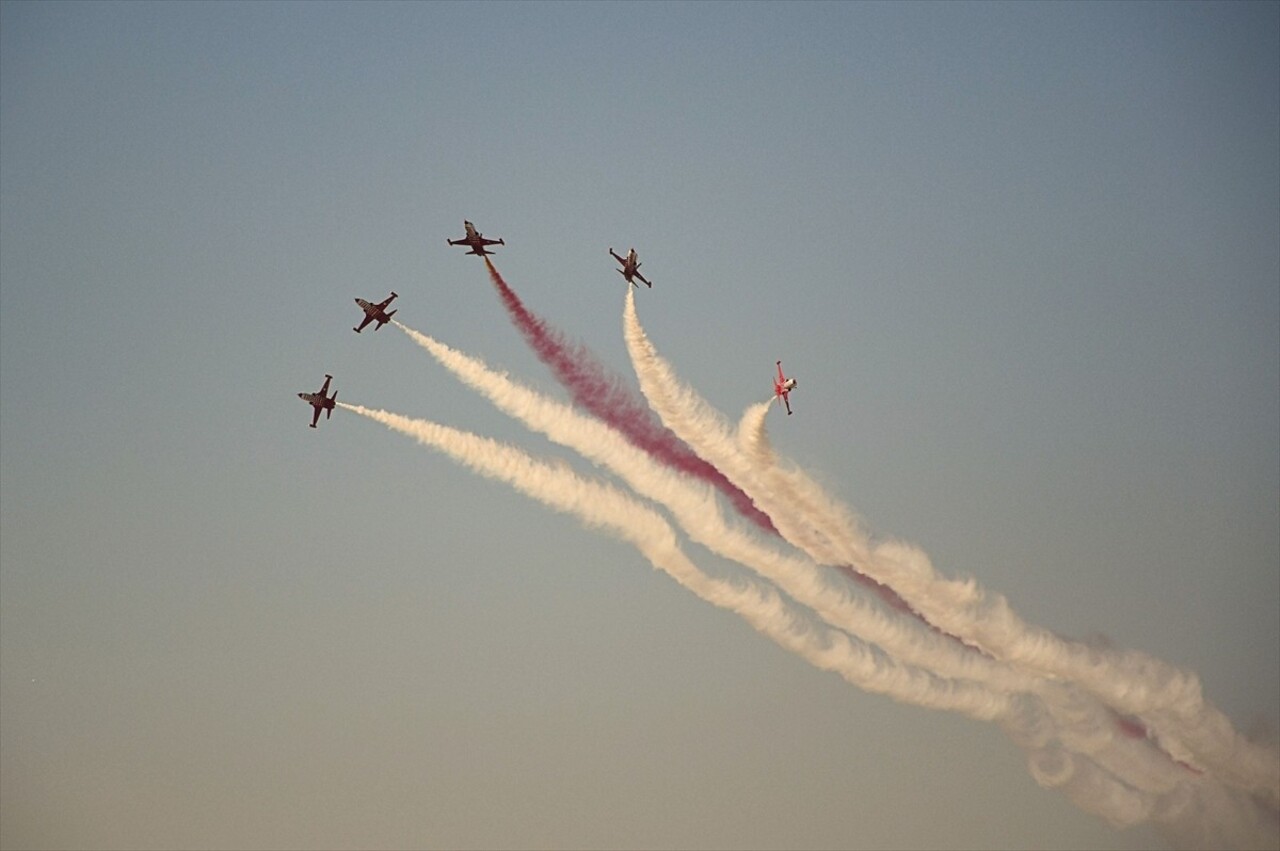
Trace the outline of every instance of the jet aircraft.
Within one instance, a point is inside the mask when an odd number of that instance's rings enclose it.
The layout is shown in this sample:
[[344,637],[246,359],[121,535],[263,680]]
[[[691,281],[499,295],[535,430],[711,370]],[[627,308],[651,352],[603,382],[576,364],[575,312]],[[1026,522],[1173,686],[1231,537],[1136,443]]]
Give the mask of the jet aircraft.
[[783,373],[780,360],[776,362],[778,372],[778,376],[774,381],[774,387],[775,397],[780,398],[784,403],[788,415],[792,414],[789,404],[789,392],[797,387],[797,382],[795,378],[786,378]]
[[447,239],[448,245],[467,245],[472,248],[466,254],[489,255],[494,253],[486,250],[486,246],[495,245],[505,245],[504,239],[493,240],[484,238],[482,234],[476,230],[472,222],[463,220],[466,234],[462,239],[457,240]]
[[653,284],[642,276],[638,270],[641,264],[634,248],[630,249],[626,258],[620,256],[610,247],[609,252],[624,268],[615,271],[621,273],[629,284],[635,285],[635,279],[639,279],[651,288]]
[[393,300],[399,296],[393,290],[387,299],[377,304],[372,304],[362,298],[355,298],[355,302],[363,309],[366,315],[358,327],[353,327],[353,331],[358,333],[371,322],[377,320],[375,331],[380,329],[383,325],[390,321],[396,310],[386,311],[386,309]]
[[336,403],[336,389],[331,397],[326,396],[332,376],[326,373],[322,388],[316,393],[297,393],[298,397],[314,407],[313,418],[310,427],[315,428],[319,417],[322,410],[326,411],[326,419],[330,418]]

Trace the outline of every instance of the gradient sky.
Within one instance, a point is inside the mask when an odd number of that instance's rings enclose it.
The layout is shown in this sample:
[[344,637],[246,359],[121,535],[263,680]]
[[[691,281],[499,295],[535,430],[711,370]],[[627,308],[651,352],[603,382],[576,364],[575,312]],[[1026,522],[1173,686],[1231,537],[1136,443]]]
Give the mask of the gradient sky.
[[[506,243],[495,264],[529,306],[629,375],[621,332],[622,284],[605,249],[636,246],[655,287],[638,292],[640,318],[661,354],[728,416],[768,396],[776,358],[800,379],[790,416],[770,420],[775,446],[814,472],[877,532],[917,542],[946,575],[975,577],[1032,622],[1077,638],[1100,635],[1200,673],[1208,696],[1244,730],[1280,729],[1280,4],[547,4],[0,3],[0,845],[6,848],[142,847],[1147,848],[1159,840],[1149,827],[1118,832],[1032,781],[1020,751],[995,727],[867,694],[806,664],[657,573],[634,551],[341,410],[314,432],[296,395],[333,373],[340,400],[443,422],[560,455],[463,388],[394,327],[354,336],[355,298],[401,293],[399,320],[562,397],[508,322],[479,261],[445,245],[467,218]],[[710,571],[730,568],[691,544],[688,552]]]

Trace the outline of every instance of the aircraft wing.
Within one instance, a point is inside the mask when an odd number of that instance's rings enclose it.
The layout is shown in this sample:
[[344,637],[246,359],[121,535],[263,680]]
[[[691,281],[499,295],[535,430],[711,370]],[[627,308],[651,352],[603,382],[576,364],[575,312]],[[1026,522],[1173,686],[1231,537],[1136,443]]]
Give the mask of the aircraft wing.
[[317,423],[322,407],[319,405],[313,405],[313,420],[309,427],[316,428]]
[[358,327],[353,328],[354,331],[358,333],[368,325],[372,320],[373,320],[374,316],[366,312],[366,314]]

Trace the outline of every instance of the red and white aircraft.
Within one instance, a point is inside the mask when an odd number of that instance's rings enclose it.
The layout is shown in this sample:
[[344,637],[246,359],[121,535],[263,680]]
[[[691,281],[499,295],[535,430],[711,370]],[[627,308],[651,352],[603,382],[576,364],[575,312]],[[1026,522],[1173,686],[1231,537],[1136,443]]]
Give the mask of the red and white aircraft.
[[322,409],[326,411],[326,419],[330,418],[336,403],[336,389],[331,397],[326,396],[332,376],[326,373],[322,388],[316,393],[297,393],[299,397],[314,407],[313,418],[310,427],[315,428]]
[[372,304],[362,298],[355,298],[355,302],[364,310],[365,316],[359,327],[352,327],[357,334],[372,321],[377,320],[375,331],[391,320],[391,317],[398,311],[394,310],[388,312],[384,309],[398,296],[393,290],[387,299],[377,304]]
[[472,248],[466,254],[489,255],[494,253],[485,249],[486,246],[495,245],[505,245],[504,239],[493,240],[484,238],[482,234],[476,230],[472,222],[463,220],[466,234],[462,239],[457,240],[447,239],[448,245],[467,245]]
[[775,397],[779,398],[784,402],[788,415],[792,414],[789,404],[789,392],[797,387],[797,382],[795,378],[786,378],[783,373],[780,360],[776,362],[778,371],[778,375],[774,382],[774,387]]
[[648,287],[652,288],[652,283],[643,277],[638,270],[641,264],[634,248],[630,249],[626,258],[620,256],[610,247],[609,252],[617,261],[623,265],[623,268],[616,271],[623,275],[627,282],[635,286],[635,278],[645,283]]

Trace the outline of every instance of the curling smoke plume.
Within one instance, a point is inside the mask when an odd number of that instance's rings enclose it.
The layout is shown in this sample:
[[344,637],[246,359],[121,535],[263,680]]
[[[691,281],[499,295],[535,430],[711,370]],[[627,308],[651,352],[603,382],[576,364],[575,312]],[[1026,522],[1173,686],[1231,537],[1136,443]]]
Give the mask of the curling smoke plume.
[[510,288],[489,259],[484,257],[488,273],[513,322],[542,362],[550,368],[557,379],[570,393],[576,403],[623,434],[632,443],[673,468],[710,483],[725,495],[742,515],[767,531],[774,531],[770,518],[756,507],[748,497],[719,471],[694,453],[672,433],[655,420],[648,406],[628,389],[620,377],[611,375],[585,346],[570,343],[563,334],[527,309],[516,293]]
[[[1109,735],[1112,718],[1101,706],[1065,691],[1061,685],[1021,673],[931,634],[922,634],[913,624],[869,606],[840,586],[833,586],[811,561],[782,555],[725,523],[710,493],[656,463],[606,425],[542,395],[431,338],[398,323],[394,323],[466,384],[527,426],[617,474],[638,493],[666,506],[691,538],[719,554],[751,568],[818,613],[828,623],[880,647],[887,655],[874,679],[862,680],[861,687],[930,708],[951,709],[987,720],[1003,716],[1004,696],[1024,692],[1046,702],[1040,714],[1052,718],[1057,740],[1103,764],[1120,760],[1132,765],[1136,753],[1154,764],[1135,785],[1147,791],[1168,792],[1182,775],[1152,747]],[[972,680],[1000,693],[989,695],[985,705],[974,706],[971,689],[958,692],[942,678]],[[932,671],[939,679],[902,676],[895,668],[903,664]],[[1024,730],[1013,733],[1020,739],[1034,738]],[[1016,725],[1016,719],[1006,719],[1006,725]]]
[[[1170,824],[1204,802],[1204,796],[1192,796],[1178,780],[1168,778],[1168,764],[1152,758],[1146,743],[1118,741],[1090,734],[1090,719],[1099,716],[1086,697],[1077,706],[995,693],[986,688],[960,682],[940,684],[928,672],[902,667],[839,631],[821,627],[767,586],[715,579],[704,574],[685,557],[665,520],[612,486],[587,480],[561,465],[541,462],[510,446],[433,423],[338,402],[338,407],[365,416],[441,451],[485,476],[504,481],[555,509],[575,515],[587,525],[605,530],[636,546],[653,564],[710,603],[736,612],[759,631],[821,669],[833,671],[860,688],[887,694],[947,694],[947,707],[978,718],[996,717],[1028,751],[1034,774],[1044,785],[1059,788],[1086,811],[1093,812],[1119,827],[1151,819]],[[1219,788],[1214,794],[1224,799],[1209,814],[1218,816],[1240,803]],[[1247,811],[1225,821],[1240,835]],[[1252,834],[1245,832],[1234,845],[1249,846]],[[1224,834],[1219,830],[1204,834],[1219,840]],[[1196,823],[1204,831],[1205,818],[1197,818]],[[922,705],[938,705],[926,698]]]
[[[1142,737],[1116,734],[1115,717],[1097,701],[1065,685],[1024,674],[929,635],[924,642],[909,621],[892,626],[893,615],[851,603],[841,589],[823,585],[813,564],[773,553],[725,525],[709,491],[656,464],[605,425],[487,368],[483,363],[396,322],[399,327],[457,377],[524,424],[620,475],[636,492],[667,506],[694,540],[753,569],[820,614],[829,623],[879,645],[886,653],[869,655],[856,642],[831,649],[825,665],[866,690],[922,706],[957,711],[975,718],[997,720],[1027,752],[1032,773],[1044,785],[1058,788],[1080,806],[1119,827],[1151,820],[1167,823],[1187,807],[1186,773]],[[947,679],[955,674],[975,680],[973,684]],[[812,654],[797,650],[813,663]]]
[[633,545],[655,566],[706,601],[739,614],[758,631],[823,670],[834,671],[850,683],[874,692],[897,691],[925,694],[946,690],[954,707],[980,719],[1006,715],[1007,698],[968,683],[933,684],[937,678],[927,672],[885,662],[871,648],[844,633],[815,623],[806,611],[791,604],[770,585],[713,578],[696,567],[682,551],[668,522],[648,507],[607,483],[589,480],[556,463],[541,461],[514,447],[436,423],[340,402],[337,406],[380,423],[444,454],[482,475],[505,483],[550,507],[575,516],[587,526],[604,530]]
[[[797,601],[813,608],[825,621],[885,650],[873,665],[859,665],[859,687],[923,707],[952,710],[983,720],[998,720],[1028,751],[1033,767],[1048,760],[1061,769],[1050,777],[1061,786],[1076,776],[1069,788],[1088,802],[1088,809],[1120,827],[1147,819],[1178,791],[1186,775],[1147,742],[1113,734],[1113,718],[1101,705],[1057,683],[1037,679],[970,652],[867,605],[825,582],[812,563],[776,553],[725,524],[710,493],[654,462],[599,421],[545,397],[488,368],[482,363],[397,322],[397,326],[459,378],[509,415],[622,477],[636,492],[668,507],[692,539],[772,580]],[[1126,797],[1087,794],[1093,785],[1079,778],[1109,777],[1134,789]],[[1017,700],[1018,712],[1010,712],[1009,698]]]
[[[1197,678],[1143,654],[1082,647],[1020,621],[1002,597],[939,575],[923,552],[906,544],[870,539],[853,513],[771,448],[764,423],[770,405],[749,406],[736,430],[680,380],[648,342],[635,314],[634,295],[628,291],[624,322],[627,344],[645,399],[670,430],[658,444],[621,437],[637,403],[592,360],[584,373],[571,361],[581,353],[527,312],[490,264],[489,273],[522,333],[595,419],[526,388],[470,358],[395,322],[448,369],[507,413],[619,476],[634,492],[667,508],[691,539],[749,568],[772,584],[714,579],[688,561],[666,519],[616,486],[584,478],[562,465],[541,462],[510,446],[424,421],[338,402],[338,407],[381,422],[549,505],[633,544],[654,564],[705,600],[739,614],[761,632],[808,661],[870,692],[998,723],[1023,751],[1034,779],[1119,828],[1150,821],[1180,847],[1280,848],[1280,816],[1272,779],[1280,770],[1280,756],[1239,736],[1220,712],[1203,700]],[[864,601],[818,565],[858,571],[911,603],[911,617]],[[740,511],[805,554],[783,553],[722,517],[712,484]],[[723,483],[671,462],[670,446],[704,462]],[[971,648],[922,627],[920,622],[966,639]],[[603,413],[584,403],[580,392],[603,407]]]

